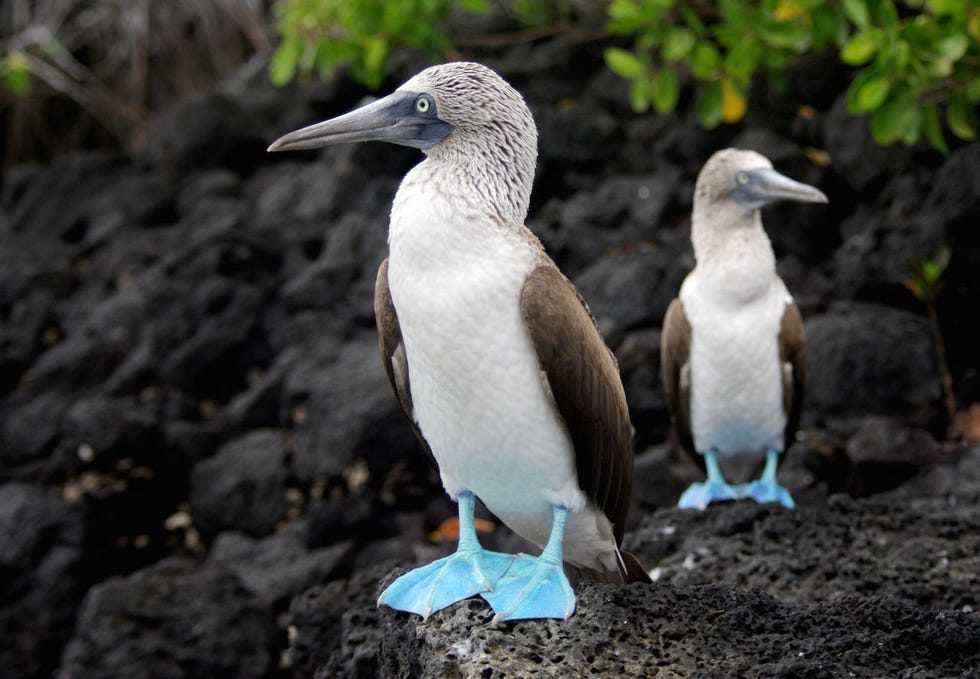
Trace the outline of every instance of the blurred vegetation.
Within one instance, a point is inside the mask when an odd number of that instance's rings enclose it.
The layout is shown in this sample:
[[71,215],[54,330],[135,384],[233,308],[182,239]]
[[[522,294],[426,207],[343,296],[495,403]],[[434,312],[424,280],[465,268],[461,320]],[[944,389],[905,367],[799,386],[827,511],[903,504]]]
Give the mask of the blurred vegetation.
[[3,0],[0,4],[0,115],[3,121],[4,166],[16,159],[42,159],[78,147],[127,144],[138,138],[150,112],[164,106],[188,91],[206,88],[235,72],[244,62],[258,52],[271,53],[274,39],[270,28],[271,0]]
[[[784,81],[786,69],[807,53],[834,51],[841,62],[856,69],[848,89],[847,106],[853,114],[870,116],[871,133],[880,144],[914,143],[924,136],[941,152],[949,152],[944,127],[961,140],[975,140],[977,133],[976,105],[980,99],[980,6],[967,0],[723,0],[713,4],[702,0],[610,0],[607,5],[607,38],[633,41],[630,49],[612,46],[604,50],[608,68],[630,81],[630,101],[634,111],[670,112],[677,106],[685,77],[695,83],[698,120],[707,127],[736,122],[745,115],[754,76],[764,71],[775,86]],[[391,51],[402,45],[423,49],[436,59],[452,52],[452,43],[443,26],[451,11],[486,12],[489,0],[404,0],[399,3],[381,0],[283,0],[278,26],[283,38],[272,62],[271,77],[278,85],[288,82],[298,73],[318,72],[324,76],[340,65],[348,65],[352,76],[370,88],[380,87]],[[545,2],[514,3],[524,23],[551,20]]]
[[609,31],[635,39],[632,50],[609,48],[605,54],[608,67],[631,82],[631,104],[640,113],[651,106],[660,113],[672,110],[678,101],[680,73],[686,73],[698,83],[697,117],[708,128],[743,117],[754,74],[764,69],[778,85],[789,65],[808,52],[835,50],[841,63],[858,68],[847,92],[847,106],[853,114],[870,114],[871,133],[880,144],[915,143],[924,135],[939,151],[949,152],[941,122],[942,109],[949,130],[962,140],[975,140],[977,133],[976,105],[980,98],[980,6],[968,0],[797,0],[721,0],[717,5],[685,0],[612,0],[609,6]]
[[[771,88],[785,82],[787,69],[808,54],[831,53],[854,74],[847,84],[847,106],[855,115],[868,115],[872,134],[881,144],[914,143],[924,137],[941,152],[948,152],[950,135],[969,142],[978,136],[977,104],[980,100],[980,3],[970,0],[616,0],[595,4],[584,0],[60,0],[3,0],[0,4],[0,103],[5,167],[29,148],[42,159],[73,148],[136,142],[150,113],[186,92],[212,86],[256,54],[271,55],[270,79],[279,86],[307,73],[326,77],[340,67],[369,88],[381,87],[393,54],[402,47],[420,50],[436,61],[459,57],[458,49],[496,48],[565,33],[603,46],[607,67],[630,82],[630,103],[636,112],[674,110],[684,92],[692,92],[699,121],[707,127],[736,122],[746,114],[751,87],[764,73]],[[452,17],[484,14],[493,9],[509,32],[486,35],[451,35]]]
[[[347,67],[352,78],[371,89],[380,88],[386,74],[389,58],[400,47],[420,49],[435,61],[444,60],[455,52],[455,44],[445,24],[453,12],[478,15],[488,13],[492,0],[281,0],[277,6],[277,25],[282,39],[274,54],[270,68],[270,77],[277,86],[289,83],[298,74],[316,73],[326,79],[340,66]],[[562,0],[512,0],[496,5],[513,17],[519,25],[541,27],[551,23],[556,15],[566,15],[570,12]],[[563,24],[570,31],[572,26]]]
[[283,85],[291,81],[297,73],[317,72],[321,78],[328,78],[337,66],[346,64],[352,78],[375,90],[382,85],[390,55],[401,46],[423,49],[435,60],[450,50],[452,43],[443,25],[457,3],[465,12],[484,13],[489,9],[488,0],[404,0],[397,2],[382,0],[285,0],[278,5],[278,25],[282,38],[270,65],[270,77],[275,84]]
[[951,250],[947,245],[938,250],[931,259],[909,262],[910,276],[902,281],[904,285],[927,309],[944,399],[948,423],[951,429],[957,419],[957,405],[951,372],[946,353],[945,343],[938,315],[937,300],[943,289],[943,279],[951,258]]

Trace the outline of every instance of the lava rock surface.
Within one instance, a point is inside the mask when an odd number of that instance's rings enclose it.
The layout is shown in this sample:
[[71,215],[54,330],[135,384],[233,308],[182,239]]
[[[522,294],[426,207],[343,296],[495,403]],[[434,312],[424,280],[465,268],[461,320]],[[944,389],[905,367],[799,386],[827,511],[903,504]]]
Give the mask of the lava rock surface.
[[[653,584],[617,587],[581,581],[572,619],[495,625],[482,599],[459,603],[425,621],[374,605],[381,586],[402,570],[445,554],[455,546],[440,525],[456,513],[402,419],[378,358],[372,304],[375,270],[386,254],[387,216],[400,178],[420,157],[414,150],[368,144],[301,154],[264,154],[264,146],[285,131],[354,107],[366,92],[340,76],[319,85],[274,89],[262,69],[246,69],[228,85],[176,102],[148,128],[146,148],[135,153],[85,153],[9,172],[0,191],[0,665],[4,679],[110,677],[552,676],[618,674],[719,677],[967,677],[980,668],[980,478],[977,447],[949,442],[934,337],[926,309],[904,286],[910,266],[948,246],[951,256],[936,309],[957,398],[964,408],[980,400],[980,326],[974,322],[980,286],[980,144],[957,144],[946,158],[923,146],[879,149],[822,72],[802,72],[785,95],[766,88],[745,122],[705,132],[685,105],[668,116],[632,115],[623,82],[604,69],[600,48],[558,36],[508,48],[481,48],[468,55],[497,69],[524,93],[539,125],[540,159],[528,224],[587,299],[620,363],[637,434],[633,509],[626,543],[653,573]],[[659,364],[660,318],[693,262],[689,239],[691,196],[697,172],[711,153],[730,144],[754,148],[772,157],[777,168],[828,193],[829,206],[779,205],[764,212],[781,273],[800,304],[811,340],[808,401],[799,438],[779,473],[798,501],[797,510],[725,503],[701,513],[673,509],[680,491],[702,473],[671,446]],[[531,548],[502,527],[480,537],[489,548],[517,551]],[[425,62],[402,56],[386,88],[421,69]],[[980,429],[977,409],[964,412],[960,432]]]

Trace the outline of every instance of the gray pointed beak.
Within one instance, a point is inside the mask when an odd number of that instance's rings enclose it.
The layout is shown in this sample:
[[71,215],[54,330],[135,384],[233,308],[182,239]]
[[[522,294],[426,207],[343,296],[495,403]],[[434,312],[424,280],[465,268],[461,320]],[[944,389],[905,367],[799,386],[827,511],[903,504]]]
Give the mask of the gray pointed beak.
[[335,144],[368,141],[383,141],[425,150],[444,140],[453,129],[451,125],[431,115],[426,116],[415,112],[414,103],[418,94],[406,92],[396,92],[348,113],[289,133],[279,138],[268,147],[269,152],[318,148]]
[[754,170],[743,171],[736,174],[736,186],[731,195],[746,210],[755,210],[776,201],[785,200],[818,203],[827,203],[828,199],[824,193],[815,187],[795,181],[770,168],[762,168]]

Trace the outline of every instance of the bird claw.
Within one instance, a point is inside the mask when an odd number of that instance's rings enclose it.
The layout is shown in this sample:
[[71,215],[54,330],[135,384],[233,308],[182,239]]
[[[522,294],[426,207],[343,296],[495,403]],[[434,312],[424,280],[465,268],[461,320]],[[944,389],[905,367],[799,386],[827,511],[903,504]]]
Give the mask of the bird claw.
[[564,573],[563,564],[546,558],[534,558],[527,555],[519,555],[505,574],[496,584],[493,591],[480,593],[496,613],[494,621],[547,618],[566,619],[574,613],[576,602],[574,592]]
[[708,480],[703,482],[694,483],[686,489],[679,499],[677,506],[681,509],[693,509],[704,510],[709,503],[728,500],[736,500],[741,497],[737,489],[722,481]]
[[787,508],[791,509],[795,507],[795,503],[789,491],[774,481],[760,479],[743,485],[738,488],[739,496],[742,498],[752,499],[761,504],[765,503],[776,502]]
[[377,603],[399,610],[418,614],[426,619],[433,613],[459,601],[492,589],[494,585],[504,574],[514,560],[513,556],[489,551],[478,548],[458,551],[454,554],[413,570],[401,576],[382,592]]

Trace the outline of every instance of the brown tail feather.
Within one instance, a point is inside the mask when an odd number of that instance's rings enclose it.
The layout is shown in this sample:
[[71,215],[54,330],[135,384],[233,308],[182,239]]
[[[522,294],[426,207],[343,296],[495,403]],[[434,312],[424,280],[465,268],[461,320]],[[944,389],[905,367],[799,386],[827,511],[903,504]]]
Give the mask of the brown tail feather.
[[652,582],[646,570],[636,556],[629,552],[622,550],[620,552],[625,569],[625,574],[624,579],[627,584],[637,582],[651,583]]

